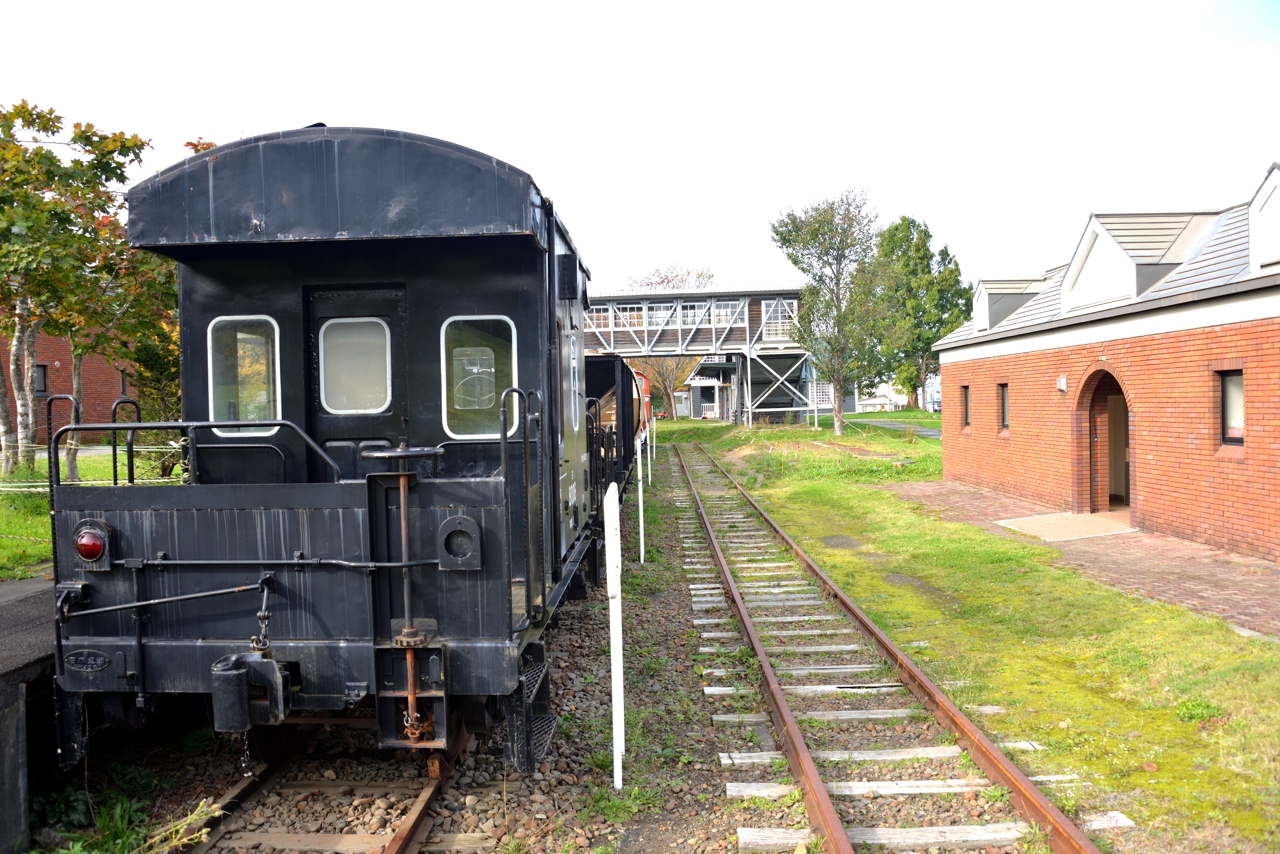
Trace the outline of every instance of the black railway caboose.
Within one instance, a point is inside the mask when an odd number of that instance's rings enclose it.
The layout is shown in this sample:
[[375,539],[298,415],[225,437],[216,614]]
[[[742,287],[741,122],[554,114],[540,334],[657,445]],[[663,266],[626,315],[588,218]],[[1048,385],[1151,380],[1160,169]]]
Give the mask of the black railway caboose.
[[[561,221],[529,175],[487,155],[435,139],[392,131],[317,127],[248,138],[201,153],[146,180],[128,193],[130,243],[179,261],[183,422],[129,426],[168,435],[182,447],[183,485],[63,486],[51,464],[58,631],[57,674],[63,764],[75,763],[87,748],[85,714],[135,724],[163,694],[209,694],[217,730],[236,731],[311,718],[374,714],[381,746],[451,749],[464,731],[485,732],[504,720],[510,758],[524,771],[542,754],[554,731],[541,636],[563,598],[577,594],[597,566],[599,498],[604,482],[628,478],[634,419],[604,430],[588,396],[582,330],[588,272]],[[81,425],[67,430],[121,430],[120,425]]]

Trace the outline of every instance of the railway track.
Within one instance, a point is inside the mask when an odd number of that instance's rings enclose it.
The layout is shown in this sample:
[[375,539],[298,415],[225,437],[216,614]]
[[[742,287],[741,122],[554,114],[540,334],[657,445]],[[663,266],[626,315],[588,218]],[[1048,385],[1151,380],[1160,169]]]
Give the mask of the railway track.
[[[467,759],[466,749],[452,756],[438,753],[416,759],[411,754],[359,749],[346,728],[303,725],[269,760],[258,763],[246,777],[226,792],[218,801],[221,812],[206,841],[192,849],[191,854],[230,854],[286,852],[334,852],[340,854],[410,854],[421,851],[455,851],[493,847],[485,834],[431,833],[432,806],[450,779],[457,764]],[[329,754],[340,753],[338,762]],[[338,748],[325,749],[337,741]]]
[[[689,488],[674,491],[700,654],[713,657],[713,665],[703,670],[708,698],[736,701],[738,710],[713,716],[718,726],[755,728],[781,749],[720,754],[720,765],[732,776],[734,769],[789,768],[790,778],[767,782],[728,782],[726,797],[776,799],[802,794],[812,828],[744,827],[738,830],[738,851],[790,851],[818,840],[829,854],[880,845],[889,850],[1014,850],[1029,838],[1038,838],[1059,854],[1099,854],[1083,831],[1133,825],[1120,812],[1085,817],[1078,827],[1048,800],[1038,785],[1081,785],[1072,775],[1030,779],[1007,758],[1003,750],[1042,750],[1034,741],[994,744],[910,659],[871,622],[703,448],[674,448]],[[913,764],[903,760],[928,760],[928,771],[912,780]],[[999,713],[995,707],[972,707],[971,714]]]

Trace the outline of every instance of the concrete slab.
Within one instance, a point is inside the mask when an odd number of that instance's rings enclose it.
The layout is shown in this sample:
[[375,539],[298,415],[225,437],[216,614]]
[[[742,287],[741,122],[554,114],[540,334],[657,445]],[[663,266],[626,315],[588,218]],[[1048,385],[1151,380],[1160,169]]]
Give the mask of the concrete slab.
[[25,672],[51,660],[55,645],[53,624],[54,612],[53,581],[42,578],[0,581],[0,682],[28,681],[32,675]]
[[1119,534],[1134,533],[1138,530],[1130,525],[1129,513],[1127,509],[1101,513],[1082,514],[1058,513],[997,521],[999,525],[1052,542],[1082,539]]

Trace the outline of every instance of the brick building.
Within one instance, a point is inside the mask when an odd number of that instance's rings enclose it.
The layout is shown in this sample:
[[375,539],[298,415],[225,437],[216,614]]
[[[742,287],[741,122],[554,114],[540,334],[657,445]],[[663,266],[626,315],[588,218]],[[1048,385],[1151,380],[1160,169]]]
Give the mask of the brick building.
[[[110,422],[112,405],[123,395],[135,397],[135,390],[128,385],[122,367],[114,365],[100,355],[86,355],[82,367],[82,417],[84,422]],[[49,395],[72,394],[72,359],[70,343],[66,340],[37,333],[36,346],[39,443],[47,443],[46,418],[46,401]],[[8,391],[10,411],[16,415],[16,404],[13,390],[8,382],[9,358],[9,338],[0,334],[0,370],[4,371]],[[53,413],[55,429],[70,422],[70,405],[65,402],[55,402]],[[120,416],[121,420],[131,420],[131,413],[123,412]],[[89,441],[106,436],[88,436]]]
[[1092,216],[1070,262],[1027,280],[981,280],[975,290],[973,319],[939,342],[942,387],[944,479],[985,487],[1080,514],[1128,507],[1131,526],[1280,560],[1280,162],[1249,200],[1222,211]]

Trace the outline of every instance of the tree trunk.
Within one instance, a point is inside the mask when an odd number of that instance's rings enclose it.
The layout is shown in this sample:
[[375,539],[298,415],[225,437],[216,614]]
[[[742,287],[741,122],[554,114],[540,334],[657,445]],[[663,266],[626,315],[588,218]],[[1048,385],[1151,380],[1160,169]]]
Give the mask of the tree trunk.
[[[15,469],[17,460],[16,445],[16,434],[13,416],[9,403],[9,381],[0,375],[0,472],[5,476],[11,475]],[[11,349],[11,365],[12,363],[12,347]]]
[[17,299],[13,320],[13,332],[10,343],[10,357],[9,372],[16,405],[16,425],[18,465],[30,469],[34,464],[34,449],[30,447],[30,434],[31,414],[30,399],[26,392],[26,373],[23,366],[26,350],[26,337],[29,326],[29,301],[25,296]]
[[914,385],[909,390],[907,396],[907,408],[919,408],[919,398],[917,393],[917,389]]
[[28,453],[24,460],[24,465],[33,468],[38,445],[38,436],[40,419],[39,402],[36,386],[37,369],[36,346],[36,336],[45,321],[37,320],[29,323],[26,331],[23,356],[24,392],[28,417],[25,440]]
[[[62,473],[62,480],[66,482],[79,482],[78,464],[79,434],[74,432],[67,435],[67,447],[65,459],[65,467]],[[82,390],[82,372],[83,354],[73,348],[72,363],[72,393],[78,402],[83,399]],[[46,427],[49,436],[50,444],[50,455],[48,459],[52,460],[52,441],[53,428],[51,424]],[[74,410],[68,415],[74,419]]]
[[678,419],[675,403],[674,392],[664,386],[663,391],[664,401],[666,404],[668,416],[673,422]]
[[842,382],[838,381],[832,383],[832,405],[834,436],[843,436],[843,414],[844,386]]

